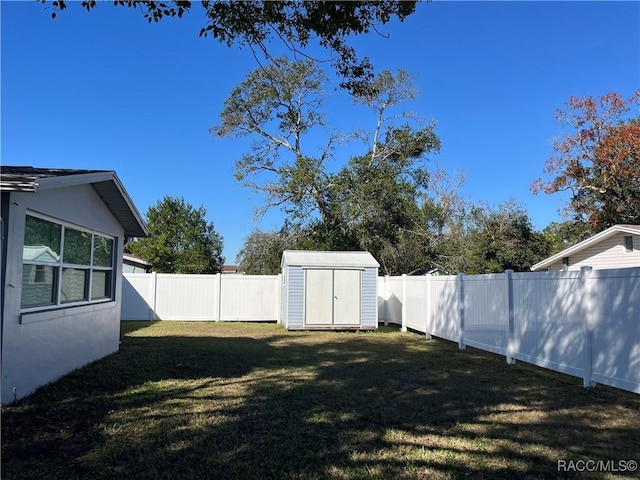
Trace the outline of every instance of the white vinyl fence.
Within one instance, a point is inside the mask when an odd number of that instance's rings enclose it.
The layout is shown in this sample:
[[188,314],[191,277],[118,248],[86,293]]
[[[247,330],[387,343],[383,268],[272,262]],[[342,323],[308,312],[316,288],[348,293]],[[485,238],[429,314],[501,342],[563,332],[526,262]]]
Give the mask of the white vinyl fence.
[[506,356],[508,364],[519,360],[582,378],[585,386],[601,383],[640,394],[640,268],[609,270],[592,270],[588,266],[579,271],[532,273],[515,273],[508,271],[502,274],[410,277],[379,277],[379,319],[401,325],[403,330],[409,329],[458,342],[462,350],[467,345]]
[[[585,386],[601,383],[640,394],[640,268],[608,270],[592,270],[588,266],[580,271],[514,273],[510,271],[501,274],[411,277],[378,277],[378,321],[397,323],[407,329],[457,342],[463,350],[467,345],[505,356],[508,363],[519,360],[582,378]],[[122,302],[122,320],[280,321],[281,276],[134,274],[125,273],[123,277]]]
[[280,276],[222,275],[198,275],[123,273],[121,320],[168,320],[223,321],[278,321],[280,317]]

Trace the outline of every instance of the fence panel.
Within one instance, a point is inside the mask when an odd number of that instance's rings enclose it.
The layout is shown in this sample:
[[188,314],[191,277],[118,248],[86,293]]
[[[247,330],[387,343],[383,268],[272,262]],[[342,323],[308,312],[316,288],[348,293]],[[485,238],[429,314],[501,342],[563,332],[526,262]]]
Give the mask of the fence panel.
[[419,332],[426,333],[427,309],[428,309],[427,298],[427,277],[423,276],[405,276],[405,299],[406,305],[405,309],[406,315],[406,319],[405,326]]
[[378,311],[378,322],[382,322],[387,319],[386,308],[387,301],[386,292],[386,277],[379,276],[377,280],[378,302],[377,301]]
[[391,323],[402,324],[402,277],[387,277],[386,280],[387,295],[385,312],[387,317],[386,320]]
[[457,276],[434,276],[430,278],[431,292],[431,300],[432,300],[429,331],[430,334],[453,341],[458,341],[461,332],[460,327],[460,310],[458,280]]
[[147,274],[128,274],[123,276],[122,287],[121,318],[127,320],[154,320],[155,276]]
[[162,320],[217,320],[217,292],[219,276],[215,275],[169,274],[157,274],[156,301],[156,318]]
[[593,270],[588,281],[594,283],[590,289],[593,295],[594,325],[592,325],[592,336],[593,340],[591,356],[592,364],[592,379],[596,382],[635,392],[640,394],[640,268],[633,269],[603,270]]
[[240,276],[222,276],[222,280],[220,296],[221,301],[220,314],[220,319],[226,321],[232,320],[245,321],[274,321],[279,319],[280,284],[280,276],[256,276],[242,275]]
[[567,272],[513,273],[514,318],[513,353],[514,358],[557,371],[577,376],[583,376],[583,354],[585,346],[582,301],[584,293],[579,270]]
[[142,274],[128,274],[123,274],[122,306],[121,319],[126,320],[153,320],[234,321],[278,321],[280,314],[280,276],[218,275]]
[[506,274],[488,274],[482,275],[464,276],[464,343],[468,345],[498,354],[506,354],[506,350],[509,332],[508,315]]

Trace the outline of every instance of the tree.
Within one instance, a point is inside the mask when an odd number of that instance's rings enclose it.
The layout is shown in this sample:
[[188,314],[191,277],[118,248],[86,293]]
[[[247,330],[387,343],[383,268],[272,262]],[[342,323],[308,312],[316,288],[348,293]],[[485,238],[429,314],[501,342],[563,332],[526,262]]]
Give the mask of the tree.
[[[344,136],[327,130],[322,109],[326,77],[316,64],[310,60],[294,61],[282,58],[265,67],[251,72],[243,82],[231,92],[221,116],[221,124],[212,129],[212,134],[228,136],[252,136],[255,140],[251,151],[236,162],[236,177],[255,191],[264,195],[266,199],[260,213],[277,206],[288,215],[288,222],[300,232],[298,247],[315,249],[368,250],[378,257],[402,236],[410,241],[420,216],[418,202],[429,182],[429,173],[426,166],[428,154],[439,149],[440,144],[432,122],[426,123],[412,113],[398,110],[403,102],[414,99],[417,94],[411,75],[401,70],[394,74],[386,70],[372,81],[368,92],[355,95],[355,101],[369,107],[373,113],[373,130],[358,131],[348,137],[363,140],[366,146],[366,153],[351,158],[339,169],[328,164],[334,153],[334,147]],[[399,273],[399,255],[391,255],[389,264],[383,264],[383,272]],[[320,130],[325,130],[326,141],[318,154],[317,147]],[[313,130],[315,143],[310,145],[306,141]]]
[[416,201],[421,192],[428,187],[429,173],[425,165],[429,153],[440,150],[440,142],[435,132],[433,123],[426,124],[411,112],[394,110],[406,101],[414,100],[418,93],[413,82],[413,77],[404,70],[399,70],[395,75],[386,69],[372,81],[368,91],[354,96],[356,102],[364,105],[374,112],[375,125],[372,131],[356,133],[366,143],[368,151],[365,155],[352,157],[337,178],[336,182],[342,218],[354,231],[361,244],[370,248],[366,243],[375,242],[375,235],[390,239],[399,230],[413,229],[418,206]]
[[331,182],[326,170],[326,163],[331,157],[332,147],[337,138],[331,134],[320,156],[314,156],[305,150],[304,138],[311,130],[326,127],[322,113],[323,87],[327,79],[323,71],[311,60],[291,61],[284,56],[275,60],[267,66],[250,72],[242,83],[232,91],[221,114],[221,124],[210,129],[214,135],[237,137],[251,136],[255,139],[252,150],[235,163],[237,179],[256,192],[266,196],[266,201],[259,213],[263,213],[270,208],[280,206],[291,216],[301,218],[317,213],[324,219],[328,214],[328,198]]
[[281,231],[275,232],[265,232],[256,230],[246,237],[243,246],[238,255],[237,260],[239,266],[239,270],[247,274],[254,275],[272,275],[280,273],[280,267],[283,250],[295,248],[295,239],[283,229]]
[[160,202],[149,208],[146,214],[147,227],[150,233],[148,237],[139,239],[127,245],[128,249],[134,254],[151,263],[154,271],[161,273],[186,273],[190,274],[209,273],[217,273],[221,271],[224,260],[222,256],[223,241],[220,235],[215,231],[213,223],[206,221],[206,209],[202,206],[196,209],[182,198],[173,198],[166,195]]
[[574,221],[568,220],[567,221],[557,222],[552,222],[543,229],[542,233],[550,247],[549,256],[553,255],[582,241],[589,237],[589,235],[585,234],[584,225],[578,223]]
[[496,273],[511,269],[515,271],[529,271],[530,267],[548,256],[551,247],[543,235],[534,230],[526,210],[511,199],[508,203],[499,205],[497,209],[476,207],[472,213],[473,224],[470,230],[466,272],[471,274]]
[[640,223],[640,117],[630,118],[626,117],[633,105],[640,106],[640,89],[626,101],[617,93],[609,93],[596,100],[590,96],[584,97],[572,96],[567,104],[567,110],[557,110],[556,118],[570,127],[572,131],[563,134],[554,141],[554,149],[556,154],[547,160],[544,171],[546,176],[537,180],[531,187],[534,192],[556,193],[562,191],[571,191],[571,197],[568,213],[576,224],[581,225],[584,234],[591,235],[618,223],[627,224]]
[[[273,1],[245,1],[203,0],[201,4],[206,14],[207,22],[200,30],[200,36],[211,36],[227,46],[238,44],[261,52],[270,60],[268,45],[275,38],[295,53],[305,55],[304,50],[313,42],[331,51],[331,59],[338,75],[343,78],[342,86],[352,91],[362,91],[373,76],[373,69],[367,57],[360,59],[346,39],[350,36],[378,31],[379,26],[387,23],[396,16],[401,22],[415,11],[415,1],[297,1],[293,0]],[[140,9],[147,20],[157,22],[166,17],[181,17],[191,10],[192,1],[116,0],[113,4]],[[66,0],[56,0],[51,2],[53,9],[52,18],[67,7]],[[80,5],[88,11],[97,6],[96,0],[83,0]],[[38,0],[44,3],[48,0]]]
[[466,260],[469,212],[473,210],[467,199],[461,195],[460,190],[465,181],[465,174],[455,172],[450,176],[443,167],[437,167],[429,177],[429,186],[421,201],[420,216],[420,223],[417,231],[424,249],[424,258],[422,267],[434,268],[438,267],[450,273],[457,273],[465,270]]

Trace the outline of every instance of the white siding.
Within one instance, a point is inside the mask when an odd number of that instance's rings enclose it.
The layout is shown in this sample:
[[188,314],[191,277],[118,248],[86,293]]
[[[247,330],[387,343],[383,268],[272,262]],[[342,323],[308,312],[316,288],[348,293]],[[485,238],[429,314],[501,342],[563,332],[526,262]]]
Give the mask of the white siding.
[[[640,235],[632,235],[620,232],[613,235],[570,256],[568,270],[580,270],[581,267],[590,266],[594,269],[610,269],[640,267]],[[633,236],[633,252],[625,252],[624,241],[624,236]],[[562,270],[563,266],[562,259],[548,266],[549,270]]]
[[362,274],[362,327],[369,328],[377,328],[378,322],[378,296],[377,289],[378,283],[377,268],[365,268]]
[[300,267],[289,266],[288,268],[288,299],[286,307],[288,310],[288,318],[287,329],[302,329],[304,324],[304,270]]

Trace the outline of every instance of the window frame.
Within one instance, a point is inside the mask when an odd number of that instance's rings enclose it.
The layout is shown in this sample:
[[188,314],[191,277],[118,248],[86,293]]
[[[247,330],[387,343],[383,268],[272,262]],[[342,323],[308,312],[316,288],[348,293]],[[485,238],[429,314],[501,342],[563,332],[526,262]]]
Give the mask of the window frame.
[[[25,313],[54,310],[86,305],[115,302],[115,295],[117,248],[117,237],[103,232],[74,224],[70,222],[47,216],[28,210],[25,216],[25,233],[27,217],[31,217],[61,226],[60,250],[58,262],[50,262],[21,259],[21,265],[49,266],[53,268],[53,303],[30,306],[23,306],[21,301],[20,312]],[[64,261],[65,245],[65,233],[67,229],[79,231],[90,235],[90,253],[88,265],[75,264]],[[85,270],[84,294],[82,299],[64,300],[62,296],[63,284],[63,272],[70,269]],[[94,265],[94,252],[96,241],[96,235],[111,240],[111,266]],[[105,272],[108,279],[106,286],[109,295],[93,298],[92,295],[93,272]],[[25,238],[23,232],[23,248]]]

